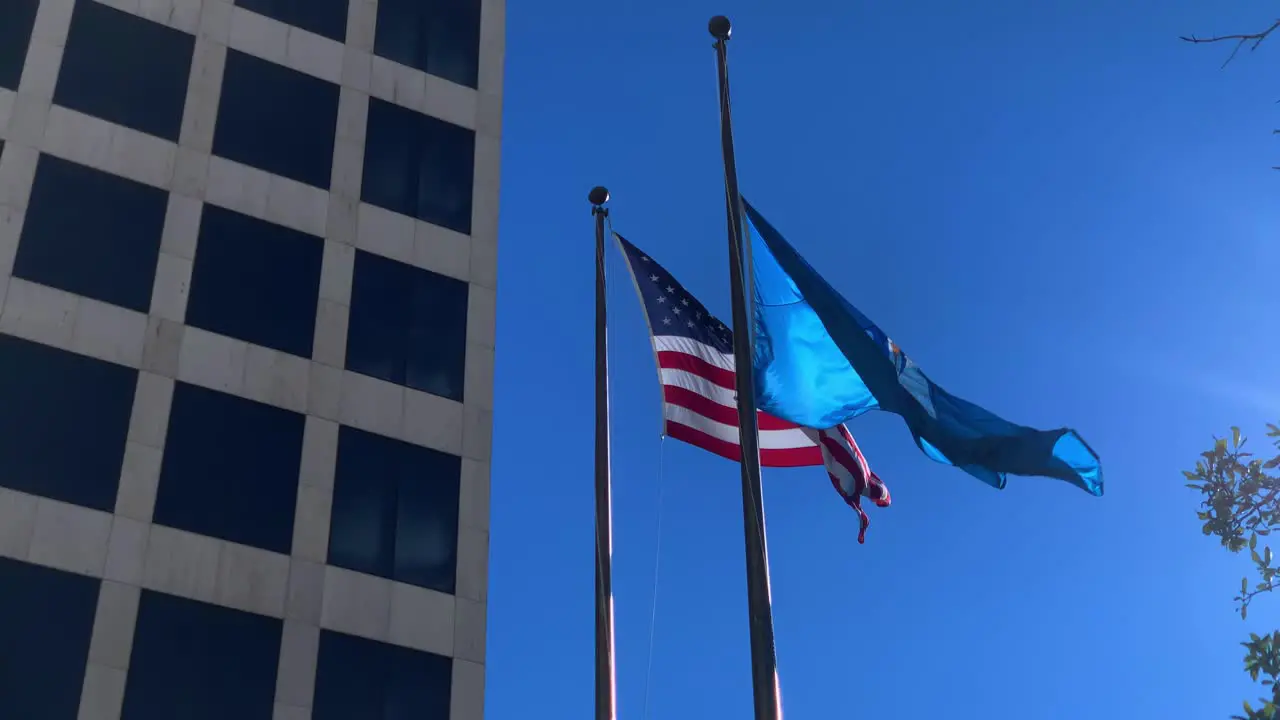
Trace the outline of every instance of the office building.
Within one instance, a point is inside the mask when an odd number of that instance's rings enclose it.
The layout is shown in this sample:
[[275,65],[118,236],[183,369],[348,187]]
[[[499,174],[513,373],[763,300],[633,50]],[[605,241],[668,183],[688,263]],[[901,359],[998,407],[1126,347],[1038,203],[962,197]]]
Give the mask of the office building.
[[3,0],[0,4],[0,717],[27,720],[346,720],[353,719],[478,720],[483,714],[499,160],[504,32],[504,0]]

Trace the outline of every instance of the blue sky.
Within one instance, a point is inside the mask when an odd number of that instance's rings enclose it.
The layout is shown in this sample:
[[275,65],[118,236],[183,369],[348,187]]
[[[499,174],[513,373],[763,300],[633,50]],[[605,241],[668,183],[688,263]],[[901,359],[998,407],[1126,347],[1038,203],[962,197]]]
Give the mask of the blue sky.
[[[725,226],[710,15],[730,13],[735,128],[742,190],[814,265],[943,387],[1020,423],[1077,428],[1103,458],[1108,494],[1099,500],[1056,480],[1014,477],[1003,493],[922,456],[897,417],[875,412],[850,423],[871,463],[893,490],[893,508],[874,509],[866,546],[856,544],[857,521],[817,468],[765,472],[765,493],[783,704],[788,720],[840,718],[997,720],[1228,716],[1257,693],[1242,671],[1240,640],[1280,624],[1280,603],[1259,606],[1246,624],[1233,611],[1231,597],[1247,564],[1200,535],[1194,494],[1180,480],[1213,433],[1280,420],[1275,267],[1280,267],[1277,118],[1274,61],[1266,47],[1220,71],[1228,47],[1189,47],[1176,36],[1261,29],[1272,17],[1245,3],[1074,0],[858,3],[549,0],[510,4],[508,19],[491,541],[487,709],[493,719],[592,718],[593,609],[592,518],[592,225],[585,193],[596,183],[611,188],[613,226],[664,264],[715,313],[728,317]],[[675,441],[660,442],[657,380],[641,310],[612,247],[610,269],[619,716],[625,720],[743,718],[751,713],[740,499],[735,465]]]

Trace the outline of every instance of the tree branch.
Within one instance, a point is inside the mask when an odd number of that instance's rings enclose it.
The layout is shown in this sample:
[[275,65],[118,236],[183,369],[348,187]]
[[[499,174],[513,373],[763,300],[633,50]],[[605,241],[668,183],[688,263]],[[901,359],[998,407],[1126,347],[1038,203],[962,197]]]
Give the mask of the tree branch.
[[1232,61],[1244,45],[1251,43],[1250,51],[1254,50],[1274,31],[1280,28],[1280,20],[1276,20],[1273,24],[1262,32],[1247,34],[1234,34],[1218,36],[1207,38],[1199,38],[1195,36],[1183,36],[1179,38],[1186,42],[1197,44],[1236,41],[1235,47],[1221,67],[1225,67]]
[[1273,582],[1267,582],[1265,587],[1257,588],[1247,591],[1234,599],[1241,601],[1243,606],[1248,606],[1254,597],[1263,593],[1275,591],[1279,587]]
[[1250,521],[1256,519],[1255,512],[1260,515],[1259,511],[1272,504],[1280,493],[1280,488],[1273,488],[1265,498],[1258,500],[1248,498],[1249,505],[1241,510],[1236,512],[1229,527],[1231,532],[1246,530],[1246,524]]

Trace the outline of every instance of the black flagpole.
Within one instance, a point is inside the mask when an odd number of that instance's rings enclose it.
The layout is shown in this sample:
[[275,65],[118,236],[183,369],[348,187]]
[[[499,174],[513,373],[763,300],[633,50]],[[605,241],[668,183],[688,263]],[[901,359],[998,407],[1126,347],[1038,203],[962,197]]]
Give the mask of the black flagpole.
[[609,211],[603,206],[609,199],[608,190],[598,186],[590,191],[589,198],[595,223],[596,255],[595,393],[596,399],[595,432],[595,553],[596,560],[595,587],[596,631],[595,654],[595,720],[616,720],[615,686],[613,602],[611,584],[612,545],[611,532],[611,495],[606,302],[605,257],[605,221]]
[[753,380],[753,330],[747,305],[752,283],[750,251],[745,242],[731,128],[727,55],[727,42],[731,33],[731,23],[725,16],[715,16],[709,23],[709,31],[716,40],[722,144],[725,169],[737,402],[742,460],[740,464],[743,501],[753,695],[756,720],[778,720],[782,717],[777,683],[776,662],[763,508],[756,408]]

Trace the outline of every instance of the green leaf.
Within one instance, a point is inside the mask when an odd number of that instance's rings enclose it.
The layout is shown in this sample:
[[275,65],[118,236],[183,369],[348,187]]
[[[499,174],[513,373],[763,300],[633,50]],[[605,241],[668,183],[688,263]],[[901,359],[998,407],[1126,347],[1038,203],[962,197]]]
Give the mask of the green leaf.
[[1241,585],[1241,594],[1247,593],[1248,583],[1248,577],[1243,577]]
[[1221,438],[1216,440],[1215,444],[1214,455],[1220,457],[1226,454],[1227,450],[1227,442],[1225,438]]
[[1242,702],[1245,710],[1248,714],[1252,715],[1254,712],[1249,702],[1247,700]]
[[1273,556],[1271,548],[1268,545],[1264,550],[1264,557],[1265,565],[1269,567],[1271,564]]
[[1199,480],[1199,474],[1188,471],[1183,471],[1184,477],[1189,480]]
[[1251,550],[1250,552],[1252,560],[1257,564],[1261,565],[1263,564],[1261,556],[1258,554],[1256,550]]
[[1248,607],[1249,606],[1245,605],[1241,607],[1241,614],[1242,620],[1246,620],[1247,618],[1247,611]]
[[1280,456],[1278,456],[1266,462],[1262,465],[1262,468],[1267,469],[1273,469],[1280,466]]
[[1249,541],[1249,546],[1251,550],[1256,549],[1257,539],[1257,534],[1252,534]]
[[1234,426],[1231,428],[1233,440],[1233,447],[1239,447],[1241,443],[1241,432],[1239,427]]

